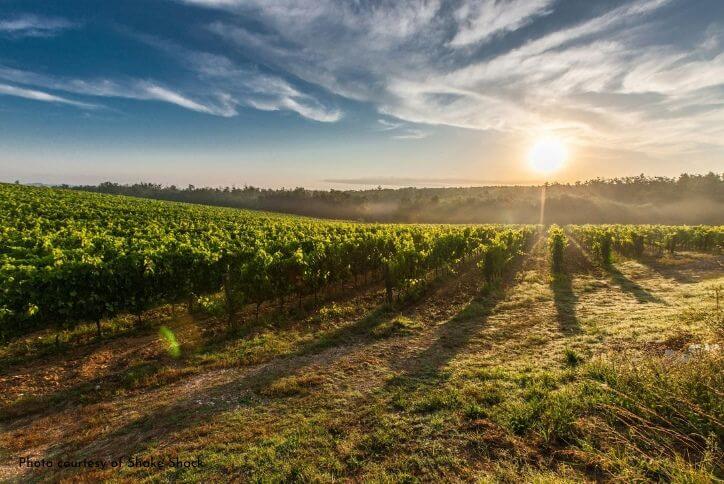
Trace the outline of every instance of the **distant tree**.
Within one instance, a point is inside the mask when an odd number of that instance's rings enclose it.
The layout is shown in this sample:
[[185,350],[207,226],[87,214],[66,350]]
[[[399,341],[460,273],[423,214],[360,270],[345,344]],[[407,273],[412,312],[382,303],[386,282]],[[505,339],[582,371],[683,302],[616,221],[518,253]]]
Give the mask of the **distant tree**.
[[[398,221],[421,222],[508,223],[537,223],[539,215],[540,186],[512,186],[384,189],[380,186],[371,190],[309,190],[299,187],[291,189],[265,189],[247,185],[241,187],[196,187],[190,184],[187,188],[143,182],[131,185],[104,182],[96,186],[72,187],[83,190],[202,204],[265,210],[320,217],[387,222]],[[648,177],[642,175],[609,179],[597,178],[571,184],[551,183],[547,185],[546,218],[552,223],[724,223],[724,174],[710,172],[705,175],[682,174],[678,177]]]

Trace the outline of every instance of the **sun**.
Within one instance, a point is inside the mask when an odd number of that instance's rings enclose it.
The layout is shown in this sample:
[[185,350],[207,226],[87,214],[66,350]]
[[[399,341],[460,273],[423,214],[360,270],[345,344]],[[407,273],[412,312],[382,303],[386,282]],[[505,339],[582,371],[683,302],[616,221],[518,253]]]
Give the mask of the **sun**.
[[560,169],[566,161],[568,156],[568,151],[565,145],[560,139],[552,137],[538,139],[528,154],[528,160],[531,166],[534,170],[544,174],[550,174]]

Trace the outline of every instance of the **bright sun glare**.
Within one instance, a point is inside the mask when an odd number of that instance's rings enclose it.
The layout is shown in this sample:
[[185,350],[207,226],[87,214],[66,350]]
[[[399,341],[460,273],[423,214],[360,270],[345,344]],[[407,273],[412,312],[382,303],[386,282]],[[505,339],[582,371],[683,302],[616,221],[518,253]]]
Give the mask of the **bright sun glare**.
[[529,162],[532,168],[537,171],[544,174],[549,174],[560,169],[566,161],[568,154],[566,147],[562,141],[556,138],[540,138],[532,147],[528,155]]

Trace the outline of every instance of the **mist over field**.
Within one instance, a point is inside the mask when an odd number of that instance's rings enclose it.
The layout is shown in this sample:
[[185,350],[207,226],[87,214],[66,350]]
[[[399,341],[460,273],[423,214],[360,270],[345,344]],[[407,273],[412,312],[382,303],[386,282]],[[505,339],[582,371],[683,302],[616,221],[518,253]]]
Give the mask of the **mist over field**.
[[[191,186],[184,188],[147,183],[131,185],[106,183],[96,186],[74,187],[83,190],[213,205],[256,209],[327,218],[382,222],[473,223],[536,223],[540,222],[541,186],[505,186],[379,189],[340,191],[319,191],[302,189],[278,190],[249,187],[200,188]],[[546,187],[544,222],[562,224],[611,223],[724,224],[724,175],[712,173],[707,175],[682,175],[677,178],[653,177],[631,177],[605,180],[599,179],[571,184],[552,183]]]

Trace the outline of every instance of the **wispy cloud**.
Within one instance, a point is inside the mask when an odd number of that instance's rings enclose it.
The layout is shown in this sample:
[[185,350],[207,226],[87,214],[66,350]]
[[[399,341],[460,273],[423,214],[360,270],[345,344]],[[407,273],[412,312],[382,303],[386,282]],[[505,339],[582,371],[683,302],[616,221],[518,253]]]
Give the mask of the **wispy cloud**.
[[[673,155],[711,145],[724,150],[724,21],[702,15],[698,24],[672,34],[661,34],[677,26],[685,4],[682,0],[633,0],[625,2],[577,2],[570,0],[302,0],[177,0],[178,8],[212,9],[187,26],[194,34],[172,40],[125,32],[176,61],[179,75],[102,76],[80,79],[0,67],[0,77],[8,86],[72,101],[69,97],[110,97],[163,102],[208,115],[231,117],[246,109],[286,112],[317,122],[334,122],[343,118],[341,97],[373,106],[381,120],[374,127],[381,135],[399,139],[420,139],[441,125],[480,130],[493,130],[526,134],[544,128],[559,132],[581,144]],[[73,26],[66,20],[35,16],[20,16],[0,21],[0,35],[53,35]]]
[[[703,99],[696,92],[724,85],[724,58],[718,50],[720,27],[708,28],[694,46],[658,39],[663,17],[675,0],[637,0],[561,23],[552,29],[542,21],[551,17],[561,2],[552,0],[460,1],[453,4],[427,1],[384,2],[300,2],[289,0],[278,2],[185,0],[189,3],[223,9],[264,26],[254,32],[232,21],[214,21],[207,28],[231,46],[267,64],[335,94],[375,105],[379,113],[394,119],[388,123],[413,123],[416,131],[403,132],[401,127],[380,123],[380,130],[405,138],[423,137],[422,124],[529,133],[544,128],[559,132],[581,144],[615,147],[625,144],[629,149],[672,154],[678,150],[708,144],[724,147],[720,132],[722,93],[714,93]],[[483,55],[473,47],[497,41],[491,54]],[[539,21],[525,36],[509,39],[511,33]],[[676,143],[667,144],[656,142],[663,136],[675,137]],[[676,123],[666,122],[675,112],[679,118]],[[385,34],[371,24],[385,26]]]
[[393,121],[385,119],[378,119],[377,121],[379,126],[377,130],[385,132],[391,132],[391,139],[405,140],[422,139],[428,137],[430,133],[427,131],[411,126],[407,123],[403,122]]
[[[190,75],[186,80],[184,88],[174,87],[157,80],[126,78],[71,78],[12,68],[0,64],[0,79],[35,87],[90,97],[102,97],[165,102],[196,112],[223,117],[232,117],[238,115],[239,106],[268,111],[292,111],[307,119],[322,122],[335,122],[342,118],[342,112],[333,106],[329,106],[313,96],[302,92],[281,77],[261,72],[258,68],[238,65],[225,56],[187,48],[152,36],[130,33],[131,36],[169,55],[188,69]],[[62,97],[50,95],[43,99],[42,92],[29,89],[15,88],[12,95],[57,102],[64,102],[81,107],[88,107],[94,104],[68,100]],[[46,22],[47,28],[71,25],[58,21],[54,23]],[[22,25],[41,25],[34,16]],[[8,86],[4,94],[12,94]],[[15,29],[20,29],[20,24],[13,24]]]
[[325,25],[332,24],[344,29],[345,33],[373,37],[379,42],[390,44],[411,37],[430,24],[439,12],[442,5],[442,0],[402,0],[374,2],[355,1],[319,0],[312,2],[296,0],[279,0],[272,2],[264,0],[178,0],[183,3],[207,7],[225,9],[242,15],[262,17],[275,23],[282,23],[292,28],[288,35],[303,34],[309,24]]
[[[231,42],[247,55],[261,63],[289,73],[293,76],[347,98],[366,101],[376,95],[385,95],[377,83],[382,77],[407,70],[419,60],[425,68],[429,59],[418,52],[432,42],[441,45],[446,34],[439,20],[442,2],[434,0],[407,0],[372,2],[321,0],[317,2],[245,0],[212,4],[240,17],[256,20],[264,25],[264,29],[250,30],[234,21],[234,17],[210,23],[208,29],[221,38]],[[203,0],[181,0],[188,3],[209,5]],[[414,54],[405,59],[407,53]]]
[[389,131],[394,130],[403,126],[404,126],[404,123],[391,121],[383,119],[378,119],[378,124],[382,126],[378,129],[381,131]]
[[336,122],[342,118],[342,112],[335,107],[326,105],[313,96],[302,92],[283,78],[272,74],[260,72],[258,68],[238,66],[227,57],[216,54],[192,51],[175,47],[175,53],[181,56],[190,67],[204,77],[204,81],[213,85],[227,93],[228,98],[234,105],[243,105],[266,111],[292,111],[307,119],[320,122]]
[[284,109],[295,112],[306,118],[316,121],[323,122],[335,122],[341,119],[343,114],[338,110],[329,111],[322,107],[310,102],[309,98],[303,101],[295,99],[294,97],[286,97],[271,103],[249,99],[246,102],[257,109],[263,110],[276,111]]
[[464,2],[455,12],[455,18],[458,23],[458,29],[454,37],[450,42],[451,46],[465,46],[485,41],[500,33],[514,31],[531,22],[533,18],[548,14],[552,12],[551,6],[555,0],[480,0],[472,2]]
[[183,95],[163,87],[150,83],[140,83],[140,92],[127,93],[122,97],[130,97],[140,99],[145,99],[158,100],[179,106],[194,111],[227,117],[233,116],[237,112],[225,101],[221,107],[211,107],[192,100]]
[[0,83],[0,95],[14,96],[37,101],[64,104],[90,109],[97,108],[97,105],[77,101],[38,90],[24,88]]
[[76,24],[66,19],[57,17],[49,17],[31,14],[24,14],[4,19],[0,19],[0,34],[12,38],[37,37],[53,37],[68,29],[75,28]]
[[404,131],[400,133],[396,134],[392,136],[393,139],[404,140],[412,140],[423,139],[429,136],[428,132],[422,130],[411,128],[409,128]]
[[139,40],[165,53],[186,67],[197,79],[198,83],[205,91],[210,89],[219,93],[224,99],[230,115],[236,115],[236,106],[245,106],[264,111],[292,111],[305,118],[320,122],[335,122],[342,118],[342,112],[335,107],[324,104],[313,95],[304,93],[280,76],[261,71],[258,67],[246,65],[242,67],[226,56],[187,48],[170,41],[147,35],[131,34]]
[[[208,94],[205,102],[194,100],[184,94],[156,82],[136,79],[123,79],[119,80],[103,79],[88,79],[66,78],[10,68],[0,65],[0,78],[13,82],[90,97],[118,98],[149,101],[158,101],[175,105],[190,110],[207,114],[228,117],[236,114],[232,103],[221,93]],[[73,101],[78,107],[89,107],[94,105],[89,103]]]

